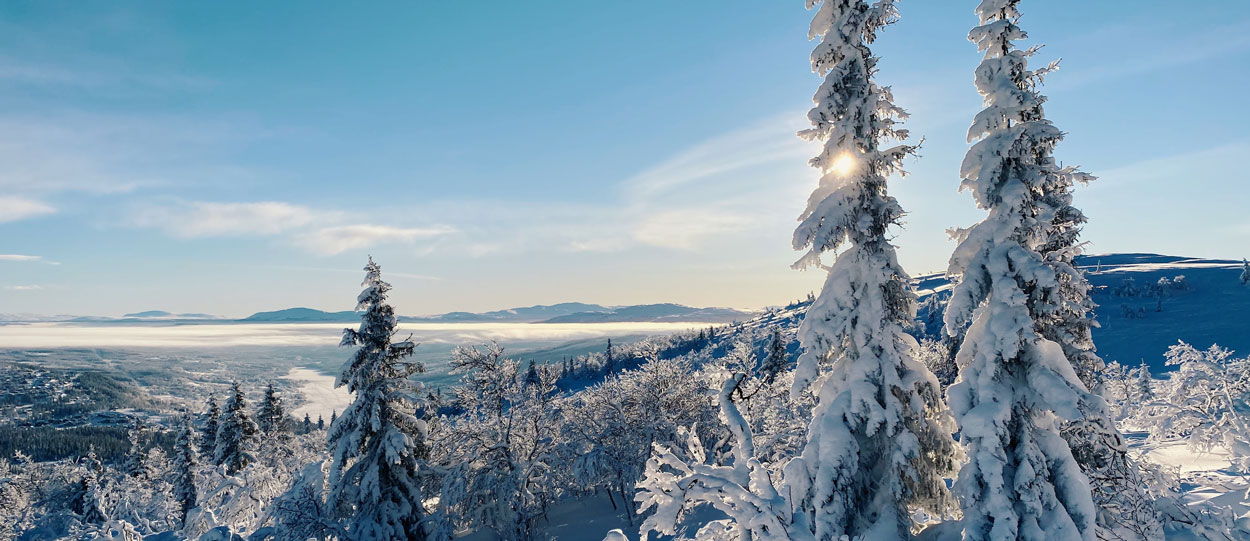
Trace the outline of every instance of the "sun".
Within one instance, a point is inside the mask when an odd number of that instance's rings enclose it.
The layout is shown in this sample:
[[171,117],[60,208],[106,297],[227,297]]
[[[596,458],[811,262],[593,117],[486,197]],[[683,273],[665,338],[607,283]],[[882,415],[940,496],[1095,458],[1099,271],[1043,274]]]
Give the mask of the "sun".
[[855,168],[855,159],[850,152],[843,152],[837,156],[832,165],[830,171],[842,177],[849,175]]

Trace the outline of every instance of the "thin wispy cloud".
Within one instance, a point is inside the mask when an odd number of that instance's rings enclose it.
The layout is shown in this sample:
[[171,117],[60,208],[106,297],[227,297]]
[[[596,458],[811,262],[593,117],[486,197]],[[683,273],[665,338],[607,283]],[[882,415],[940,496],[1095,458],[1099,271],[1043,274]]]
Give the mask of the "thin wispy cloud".
[[238,164],[225,164],[218,155],[268,135],[264,128],[252,126],[246,119],[139,113],[89,113],[71,112],[48,113],[37,117],[23,114],[0,115],[0,190],[7,194],[37,197],[55,193],[82,195],[112,195],[195,184],[218,185],[255,179],[257,174]]
[[787,160],[801,160],[810,151],[794,134],[803,127],[800,112],[776,116],[758,124],[702,141],[647,169],[622,183],[625,193],[634,199],[649,200],[691,183],[746,168]]
[[789,201],[799,201],[803,176],[785,177],[790,171],[802,171],[803,160],[814,153],[812,146],[797,137],[795,132],[804,127],[802,113],[791,112],[776,115],[758,123],[697,143],[622,183],[622,190],[630,203],[626,210],[631,240],[640,244],[676,250],[698,251],[716,236],[729,236],[766,222],[772,222],[778,213],[784,213]]
[[[360,275],[363,273],[363,269],[352,269],[304,266],[276,265],[268,265],[263,268],[287,271],[304,272],[317,272]],[[394,271],[384,268],[384,274],[388,279],[393,278],[404,278],[416,280],[425,280],[434,281],[441,280],[441,277],[420,274]]]
[[0,254],[0,261],[31,263],[41,263],[51,265],[60,265],[60,263],[55,261],[50,261],[41,256],[36,255],[14,254]]
[[312,223],[320,218],[318,213],[306,207],[282,202],[267,201],[263,202],[192,202],[141,209],[132,219],[134,225],[161,229],[171,235],[184,238],[224,236],[269,236],[289,231]]
[[6,290],[15,291],[35,291],[44,289],[43,286],[37,285],[8,285],[4,287]]
[[279,201],[256,202],[179,202],[161,205],[150,205],[138,208],[129,219],[129,225],[142,228],[154,228],[178,238],[235,237],[264,237],[283,236],[290,243],[316,255],[323,256],[336,255],[350,250],[388,244],[411,244],[419,240],[438,238],[455,232],[454,228],[442,224],[418,227],[362,223],[346,223],[351,216],[365,214],[336,210],[325,210]]
[[453,228],[446,226],[420,227],[399,227],[369,224],[350,225],[322,228],[299,235],[297,242],[309,251],[321,255],[336,255],[352,249],[362,249],[385,244],[410,244],[418,240],[435,238],[454,232]]
[[745,230],[790,222],[809,187],[807,181],[816,182],[803,163],[815,150],[795,135],[802,126],[801,113],[774,115],[741,128],[708,137],[654,159],[656,164],[642,168],[641,172],[618,179],[596,179],[614,186],[619,197],[602,204],[566,201],[442,200],[423,208],[417,213],[456,227],[439,250],[475,258],[524,253],[564,252],[571,253],[610,253],[641,248],[700,252]]
[[634,237],[642,243],[666,248],[689,250],[696,250],[703,241],[718,235],[727,235],[744,230],[752,223],[751,218],[740,213],[728,212],[720,212],[710,209],[688,209],[662,212],[645,217],[634,229]]
[[42,256],[14,254],[0,254],[0,261],[25,262],[36,262],[42,260]]
[[0,223],[17,221],[54,213],[57,210],[53,207],[40,201],[18,197],[0,197]]

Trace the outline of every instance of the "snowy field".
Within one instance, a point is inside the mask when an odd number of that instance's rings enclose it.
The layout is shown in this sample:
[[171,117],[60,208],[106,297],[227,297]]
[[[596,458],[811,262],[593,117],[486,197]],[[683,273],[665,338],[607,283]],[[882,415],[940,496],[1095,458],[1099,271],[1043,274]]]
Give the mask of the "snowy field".
[[297,419],[301,419],[306,413],[314,421],[319,417],[328,422],[331,418],[332,412],[342,412],[351,402],[353,395],[344,388],[336,388],[334,384],[337,378],[305,368],[294,368],[283,379],[293,380],[298,386],[297,391],[301,396],[302,403],[291,409],[291,415]]
[[1219,448],[1208,450],[1196,449],[1183,439],[1149,441],[1145,432],[1123,429],[1132,454],[1144,457],[1147,461],[1161,466],[1175,474],[1185,495],[1185,502],[1192,505],[1205,504],[1229,508],[1242,532],[1230,532],[1237,539],[1250,539],[1250,476],[1237,470],[1232,462],[1232,457],[1227,450]]

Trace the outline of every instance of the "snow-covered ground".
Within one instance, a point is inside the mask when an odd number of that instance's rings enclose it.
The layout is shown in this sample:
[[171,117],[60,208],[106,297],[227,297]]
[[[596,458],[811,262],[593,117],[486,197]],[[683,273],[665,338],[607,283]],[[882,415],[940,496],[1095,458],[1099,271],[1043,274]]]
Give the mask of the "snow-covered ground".
[[299,392],[303,401],[300,405],[291,410],[291,414],[297,419],[301,419],[306,412],[314,421],[320,416],[328,423],[332,412],[336,411],[341,413],[352,402],[352,394],[344,388],[335,388],[335,377],[322,374],[314,370],[303,368],[293,368],[283,379],[294,380],[299,386]]
[[1149,441],[1144,433],[1125,431],[1132,453],[1143,456],[1149,461],[1174,471],[1180,482],[1187,503],[1194,504],[1208,503],[1220,507],[1229,507],[1243,531],[1231,533],[1235,539],[1250,539],[1250,476],[1234,471],[1229,453],[1221,448],[1208,451],[1194,449],[1184,440]]

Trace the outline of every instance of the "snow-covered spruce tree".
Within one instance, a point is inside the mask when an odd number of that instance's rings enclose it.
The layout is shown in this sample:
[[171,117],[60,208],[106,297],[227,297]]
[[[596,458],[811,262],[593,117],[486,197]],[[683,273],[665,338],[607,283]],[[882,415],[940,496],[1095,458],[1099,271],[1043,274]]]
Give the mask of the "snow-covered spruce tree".
[[525,376],[524,383],[525,387],[536,387],[541,384],[541,380],[537,370],[535,361],[531,359],[528,364]]
[[146,469],[144,464],[144,460],[146,452],[143,447],[143,443],[145,428],[142,423],[138,418],[133,418],[128,431],[128,441],[129,445],[121,467],[122,472],[128,476],[138,478],[143,476]]
[[616,360],[610,337],[607,341],[607,345],[603,357],[603,370],[605,375],[610,375],[614,373],[616,369]]
[[968,36],[985,53],[974,80],[987,107],[976,115],[968,134],[974,143],[961,166],[962,188],[971,190],[977,205],[990,213],[981,223],[956,233],[958,243],[948,273],[960,276],[944,318],[950,336],[967,327],[956,357],[961,371],[958,379],[947,391],[969,459],[960,472],[955,489],[961,500],[965,540],[1055,539],[1094,539],[1096,514],[1088,479],[1081,471],[1066,441],[1060,437],[1056,416],[1069,421],[1083,418],[1080,405],[1096,402],[1079,379],[1061,344],[1047,338],[1038,328],[1063,296],[1064,280],[1042,252],[1053,238],[1055,217],[1063,208],[1052,192],[1057,175],[1065,174],[1050,154],[1063,134],[1043,117],[1043,97],[1035,90],[1040,78],[1049,68],[1030,70],[1026,61],[1037,49],[1020,50],[1012,43],[1027,36],[1017,24],[1019,0],[983,0],[976,9],[980,23]]
[[1243,259],[1243,267],[1242,271],[1240,275],[1240,283],[1243,285],[1250,285],[1250,260]]
[[780,373],[784,371],[787,367],[789,357],[787,351],[787,343],[779,327],[773,327],[766,349],[766,356],[762,362],[758,372],[766,384],[770,384],[775,380]]
[[256,421],[260,432],[268,434],[285,429],[285,411],[280,398],[277,394],[272,383],[269,383],[266,388],[261,405],[256,417]]
[[217,435],[220,425],[220,408],[214,396],[210,396],[208,402],[208,408],[204,416],[204,422],[202,428],[201,437],[199,448],[209,461],[214,461],[217,444]]
[[1138,401],[1144,404],[1150,401],[1155,397],[1152,384],[1152,377],[1148,366],[1143,359],[1137,370],[1136,391],[1136,397]]
[[359,329],[344,329],[341,345],[358,347],[343,366],[335,387],[346,386],[354,395],[353,403],[331,425],[327,436],[332,462],[329,473],[330,507],[344,520],[348,539],[425,539],[424,511],[418,476],[426,453],[427,424],[415,415],[421,406],[423,385],[408,378],[424,371],[424,364],[408,359],[417,347],[412,341],[392,342],[398,323],[393,308],[386,302],[391,286],[382,280],[380,267],[370,258],[364,269],[366,273],[356,310],[362,312]]
[[216,445],[213,463],[219,466],[224,466],[227,474],[232,475],[239,473],[254,460],[253,445],[258,429],[248,412],[250,407],[238,381],[232,383],[231,394],[225,405],[216,438]]
[[954,469],[958,450],[951,436],[953,424],[944,412],[937,380],[913,355],[918,344],[903,329],[915,318],[915,297],[886,234],[904,213],[895,199],[887,194],[886,177],[902,172],[901,161],[916,149],[904,144],[883,149],[883,142],[905,139],[908,134],[895,123],[906,113],[892,102],[890,90],[874,83],[877,60],[869,48],[878,31],[898,18],[893,1],[883,0],[870,4],[864,0],[808,0],[809,7],[819,6],[810,27],[810,36],[823,38],[811,55],[813,70],[825,77],[808,115],[813,127],[799,134],[824,146],[810,162],[822,175],[794,234],[794,248],[808,251],[794,266],[800,268],[819,266],[824,253],[844,249],[830,267],[825,285],[808,310],[797,334],[801,347],[792,392],[797,395],[812,387],[818,398],[802,455],[785,466],[784,479],[794,512],[795,529],[807,529],[819,539],[866,536],[876,539],[905,539],[911,534],[911,510],[918,508],[940,514],[947,504],[944,476]]
[[1078,405],[1081,418],[1059,422],[1060,433],[1067,443],[1082,472],[1090,481],[1091,495],[1097,510],[1097,537],[1104,539],[1162,539],[1162,526],[1136,462],[1128,456],[1128,448],[1112,417],[1111,409],[1103,398],[1107,367],[1096,351],[1091,332],[1097,324],[1094,318],[1095,304],[1090,295],[1092,287],[1075,260],[1083,252],[1079,234],[1088,217],[1073,205],[1073,189],[1077,183],[1087,184],[1096,178],[1074,167],[1064,167],[1048,171],[1037,191],[1042,206],[1052,213],[1044,241],[1038,251],[1055,273],[1058,294],[1043,295],[1035,305],[1036,329],[1041,336],[1058,344],[1088,393]]
[[1046,239],[1037,250],[1054,270],[1058,285],[1058,294],[1043,298],[1038,304],[1037,327],[1042,336],[1059,344],[1082,382],[1090,392],[1097,395],[1101,392],[1104,363],[1097,354],[1092,338],[1092,330],[1097,324],[1093,316],[1096,305],[1090,296],[1092,287],[1075,262],[1084,247],[1079,239],[1082,226],[1087,222],[1086,216],[1073,205],[1072,190],[1077,181],[1085,185],[1096,178],[1072,166],[1047,171],[1044,181],[1037,189],[1039,202],[1052,214],[1046,232]]
[[173,464],[172,468],[173,478],[173,495],[179,506],[180,513],[179,520],[184,521],[189,510],[197,506],[198,494],[196,483],[196,472],[198,468],[197,452],[195,444],[195,433],[191,420],[190,414],[185,414],[181,421],[174,445]]
[[108,519],[101,507],[102,500],[101,495],[100,477],[104,472],[104,468],[95,451],[94,445],[92,444],[87,455],[80,460],[78,464],[81,474],[79,486],[71,501],[71,510],[80,516],[83,524],[98,524],[106,522]]

